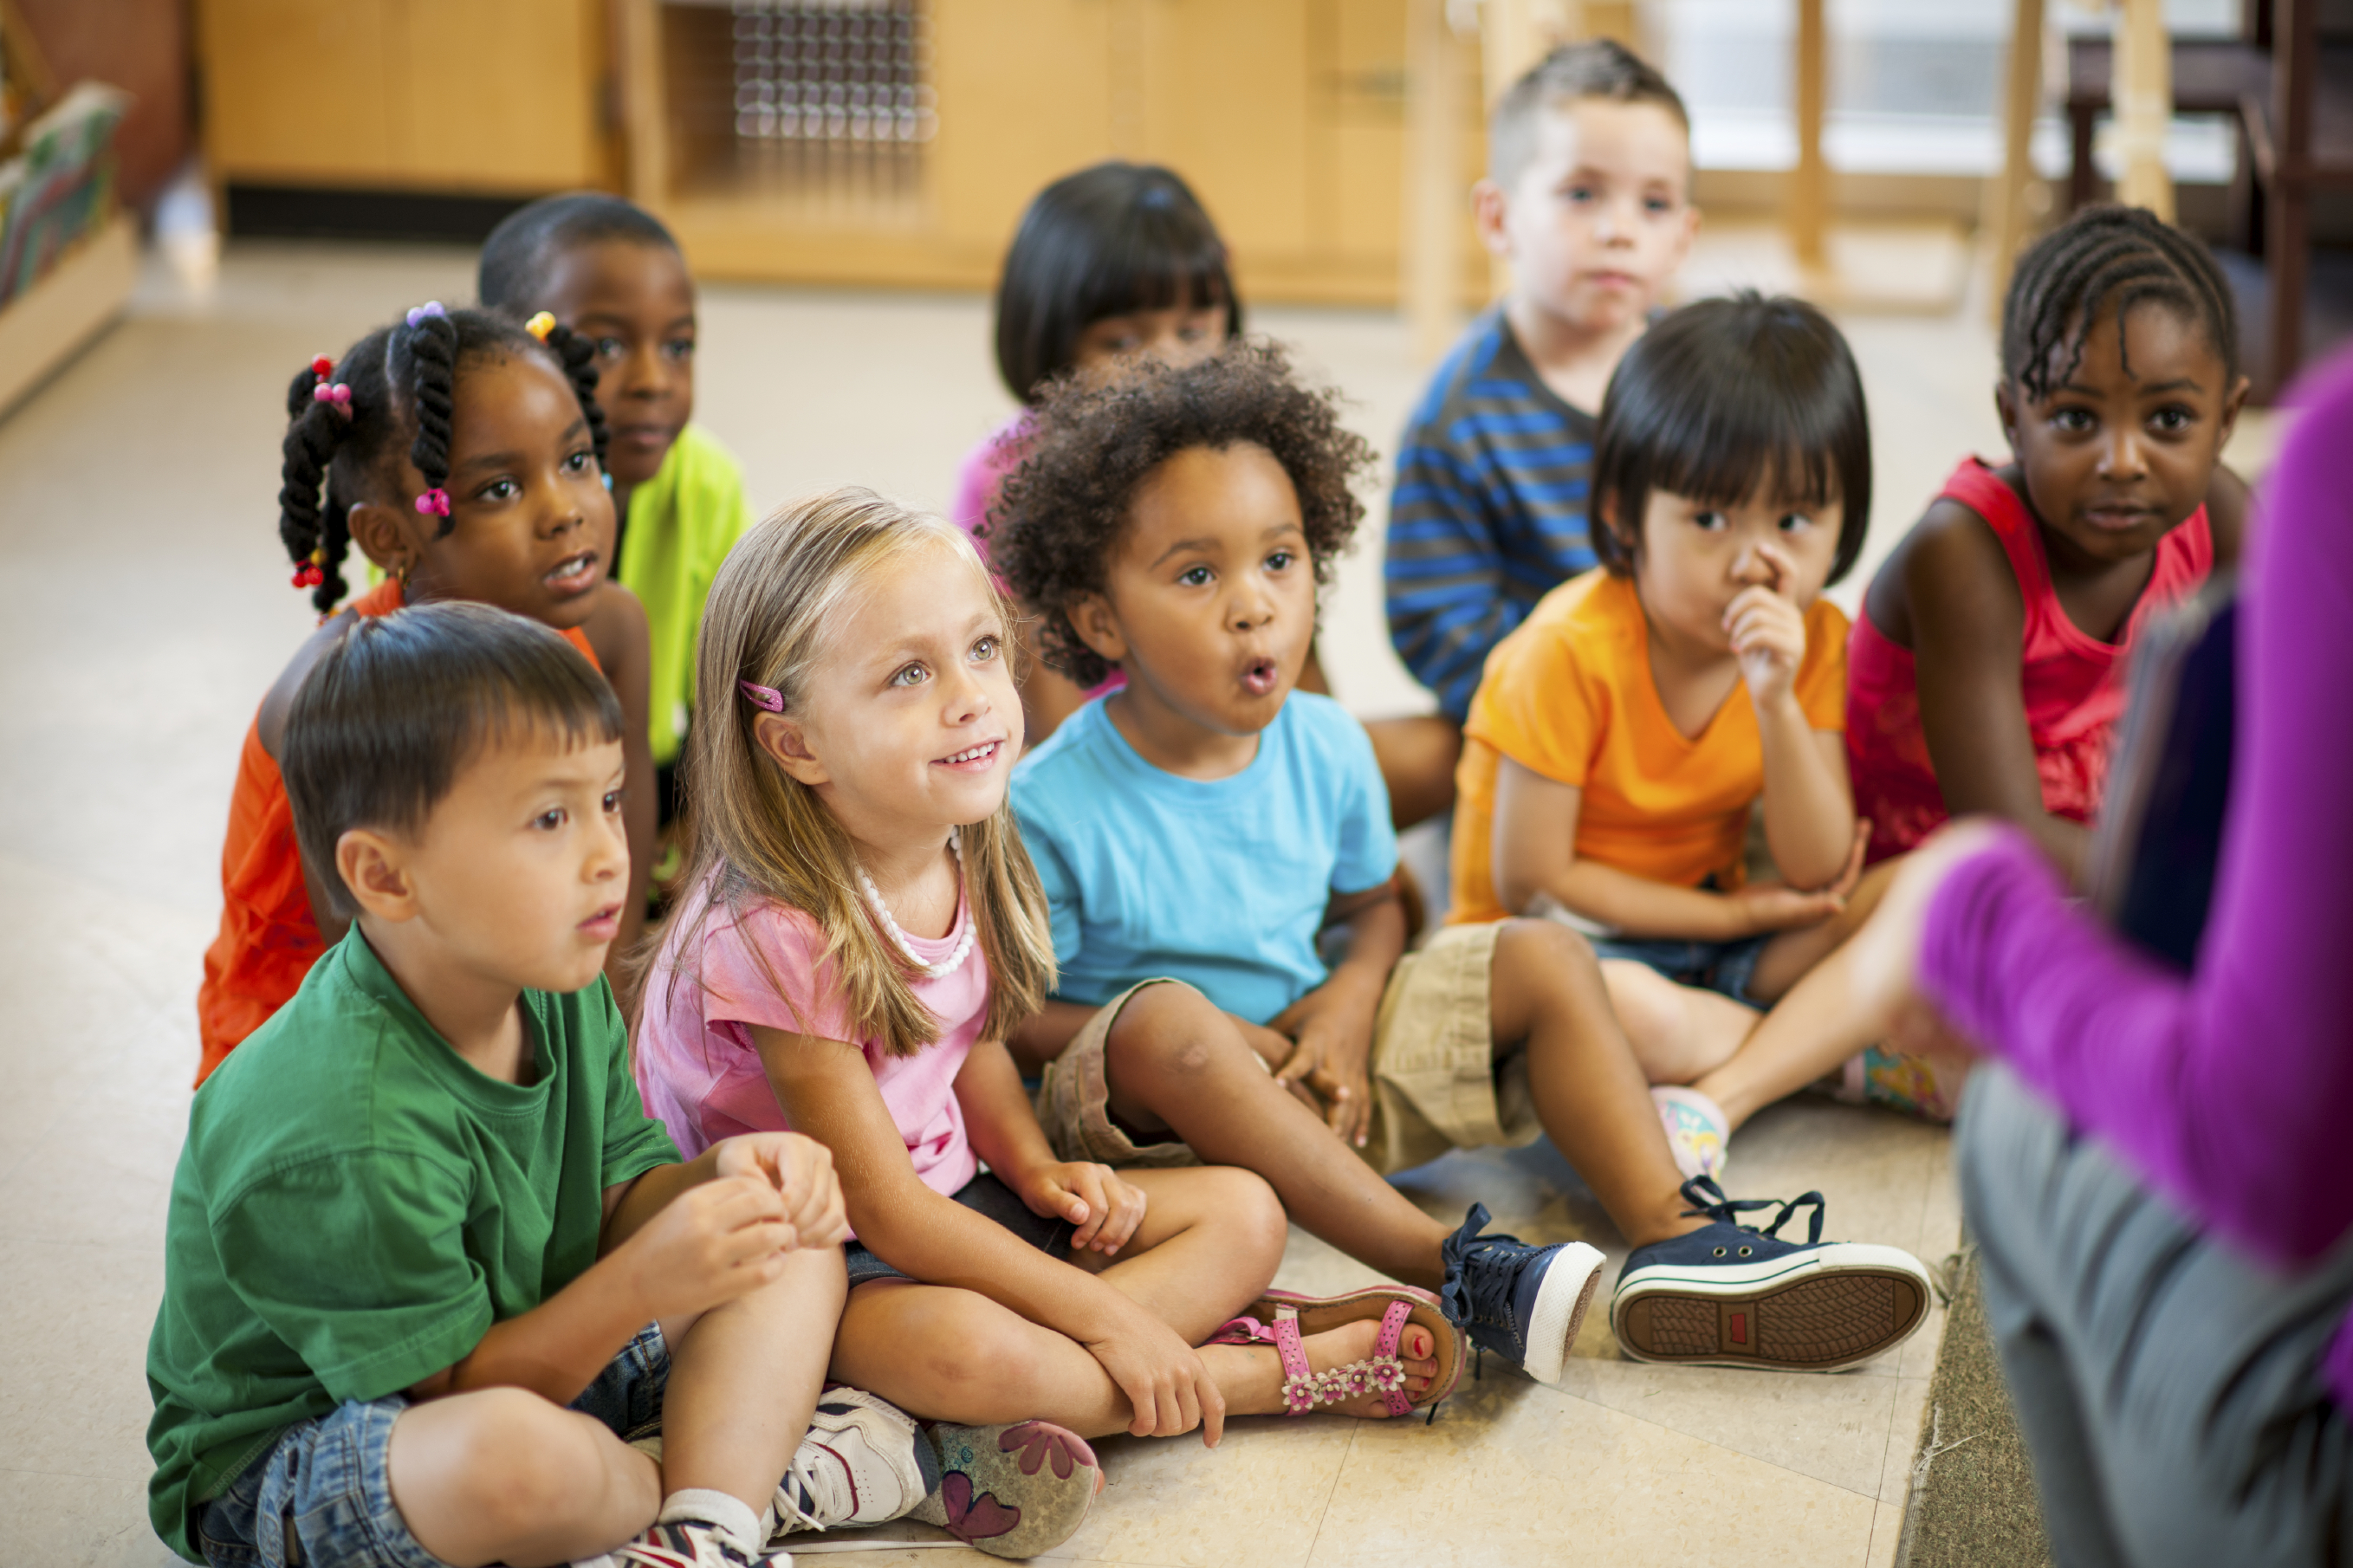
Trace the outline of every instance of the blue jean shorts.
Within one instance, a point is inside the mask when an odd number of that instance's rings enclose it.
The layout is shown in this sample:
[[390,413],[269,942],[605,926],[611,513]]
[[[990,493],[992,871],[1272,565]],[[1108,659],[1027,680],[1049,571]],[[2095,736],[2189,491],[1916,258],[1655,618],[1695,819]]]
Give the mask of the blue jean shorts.
[[[991,1173],[981,1172],[953,1195],[953,1201],[1000,1225],[1024,1242],[1059,1260],[1069,1260],[1074,1226],[1066,1220],[1037,1215],[1008,1185]],[[910,1278],[854,1240],[845,1244],[845,1262],[850,1289],[875,1279],[906,1279]]]
[[[193,1541],[214,1568],[448,1568],[415,1539],[394,1502],[389,1484],[388,1448],[395,1422],[412,1402],[397,1394],[369,1402],[347,1401],[334,1412],[291,1426],[223,1492],[195,1510]],[[648,1325],[571,1405],[626,1438],[658,1432],[670,1356],[658,1325]]]
[[1762,1012],[1770,1006],[1752,994],[1749,988],[1757,964],[1771,936],[1767,934],[1723,942],[1647,939],[1596,938],[1591,944],[1597,958],[1630,960],[1640,963],[1677,984],[1710,991]]

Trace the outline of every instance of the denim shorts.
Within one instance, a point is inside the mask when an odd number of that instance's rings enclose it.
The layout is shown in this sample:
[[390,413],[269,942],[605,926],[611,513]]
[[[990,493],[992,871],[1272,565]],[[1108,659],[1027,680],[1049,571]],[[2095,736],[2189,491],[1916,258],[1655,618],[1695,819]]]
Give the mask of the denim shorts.
[[[370,1402],[347,1401],[335,1411],[290,1428],[221,1494],[195,1509],[192,1540],[213,1568],[296,1568],[312,1564],[349,1568],[447,1568],[415,1539],[393,1500],[388,1474],[388,1448],[395,1422],[412,1402],[398,1394]],[[658,1325],[648,1325],[571,1405],[626,1438],[658,1431],[670,1357]]]
[[[1074,1227],[1068,1221],[1038,1215],[1008,1186],[991,1173],[982,1172],[953,1195],[953,1201],[1002,1226],[1021,1240],[1060,1261],[1069,1259]],[[849,1287],[852,1288],[874,1279],[906,1279],[910,1278],[853,1239],[844,1246]]]
[[1597,959],[1630,959],[1681,984],[1711,991],[1759,1011],[1768,1010],[1770,1005],[1755,997],[1748,990],[1757,963],[1770,934],[1721,942],[1651,939],[1593,938],[1591,944]]

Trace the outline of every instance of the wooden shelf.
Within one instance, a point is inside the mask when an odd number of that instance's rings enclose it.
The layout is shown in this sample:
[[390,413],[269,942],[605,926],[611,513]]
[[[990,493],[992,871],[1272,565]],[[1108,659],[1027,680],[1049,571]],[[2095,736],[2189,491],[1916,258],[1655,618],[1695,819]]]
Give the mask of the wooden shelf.
[[126,305],[136,280],[138,263],[137,228],[132,220],[120,215],[96,235],[86,238],[62,258],[46,276],[0,310],[0,417],[111,323]]

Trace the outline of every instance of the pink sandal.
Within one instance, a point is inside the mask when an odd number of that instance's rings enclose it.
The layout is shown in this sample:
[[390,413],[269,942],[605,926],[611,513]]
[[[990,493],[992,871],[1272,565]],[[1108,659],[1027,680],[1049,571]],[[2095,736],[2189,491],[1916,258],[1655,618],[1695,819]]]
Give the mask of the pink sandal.
[[[1252,1305],[1251,1313],[1266,1313],[1271,1323],[1253,1314],[1229,1320],[1208,1344],[1270,1343],[1276,1349],[1286,1377],[1282,1389],[1289,1415],[1303,1415],[1317,1407],[1378,1394],[1391,1416],[1404,1415],[1445,1397],[1460,1378],[1461,1332],[1445,1321],[1434,1295],[1408,1287],[1376,1287],[1320,1300],[1285,1291],[1270,1291]],[[1377,1302],[1383,1305],[1374,1356],[1319,1373],[1313,1373],[1303,1345],[1303,1312],[1315,1321],[1305,1323],[1306,1331],[1322,1332],[1366,1318],[1366,1308]],[[1419,1400],[1409,1394],[1399,1349],[1405,1326],[1419,1318],[1432,1333],[1433,1357],[1440,1362],[1439,1374]]]

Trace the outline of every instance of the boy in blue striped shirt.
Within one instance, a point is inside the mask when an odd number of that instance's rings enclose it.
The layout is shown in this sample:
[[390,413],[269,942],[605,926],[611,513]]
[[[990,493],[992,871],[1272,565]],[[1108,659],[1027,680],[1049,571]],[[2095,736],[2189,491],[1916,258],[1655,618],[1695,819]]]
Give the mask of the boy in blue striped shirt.
[[1552,586],[1597,564],[1588,539],[1587,489],[1597,410],[1617,361],[1647,324],[1665,287],[1687,255],[1700,216],[1691,203],[1689,118],[1677,93],[1655,69],[1613,41],[1597,39],[1557,48],[1505,92],[1490,120],[1489,174],[1473,191],[1478,226],[1488,249],[1512,265],[1511,294],[1480,317],[1439,368],[1400,444],[1384,568],[1391,636],[1404,662],[1439,698],[1437,715],[1374,725],[1375,740],[1400,827],[1450,805],[1462,721],[1490,651]]

